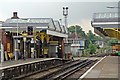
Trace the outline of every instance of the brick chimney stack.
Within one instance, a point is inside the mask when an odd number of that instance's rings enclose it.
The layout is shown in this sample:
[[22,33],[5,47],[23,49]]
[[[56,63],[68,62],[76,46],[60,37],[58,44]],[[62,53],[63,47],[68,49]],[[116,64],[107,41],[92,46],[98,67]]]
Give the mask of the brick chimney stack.
[[10,18],[13,19],[19,19],[18,15],[17,17],[17,12],[13,12],[13,17]]

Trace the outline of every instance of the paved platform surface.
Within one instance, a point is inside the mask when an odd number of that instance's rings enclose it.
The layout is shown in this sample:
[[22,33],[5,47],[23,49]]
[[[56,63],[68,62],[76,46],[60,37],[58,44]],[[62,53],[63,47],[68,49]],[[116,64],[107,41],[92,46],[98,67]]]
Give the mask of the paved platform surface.
[[[36,59],[32,58],[28,58],[30,59],[22,60],[24,59],[18,60],[15,61],[15,60],[4,61],[3,63],[0,63],[0,68],[3,67],[5,67],[15,65],[23,64],[31,62],[40,61],[48,60],[55,59],[62,59],[60,58],[34,58]],[[89,59],[93,60],[98,59],[102,59],[98,57],[77,57],[79,58],[75,58],[75,60],[79,59],[82,60]]]
[[21,60],[16,60],[18,61],[13,60],[5,61],[2,63],[0,63],[0,69],[2,69],[4,67],[11,67],[12,66],[25,64],[35,62],[43,61],[55,59],[61,59],[59,58],[35,58],[37,59],[29,58],[31,59]]
[[119,80],[120,80],[120,55],[118,58],[118,74]]
[[99,61],[101,62],[99,63],[94,67],[93,68],[93,69],[88,72],[88,74],[81,80],[95,80],[93,79],[98,80],[120,80],[118,78],[119,76],[118,75],[120,72],[119,70],[118,72],[119,68],[118,70],[118,65],[119,61],[118,63],[118,57],[116,56],[109,56],[105,57],[103,60]]

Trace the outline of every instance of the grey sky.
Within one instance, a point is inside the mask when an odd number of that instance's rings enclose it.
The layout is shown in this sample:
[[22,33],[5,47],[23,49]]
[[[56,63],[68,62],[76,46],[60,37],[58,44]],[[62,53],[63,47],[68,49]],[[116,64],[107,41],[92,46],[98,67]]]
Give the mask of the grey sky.
[[22,1],[24,0],[17,1],[13,0],[9,1],[5,0],[0,2],[0,20],[4,20],[3,21],[12,16],[12,12],[17,11],[20,18],[21,17],[32,17],[41,18],[45,17],[50,18],[48,17],[59,20],[60,18],[63,19],[62,11],[62,7],[64,6],[68,6],[69,8],[68,25],[74,25],[78,24],[82,26],[84,31],[88,32],[88,30],[92,29],[91,24],[90,26],[91,22],[93,13],[100,12],[114,12],[118,10],[116,9],[108,9],[105,7],[110,6],[117,6],[118,4],[118,0],[113,0],[115,2],[112,2],[112,0],[111,0],[107,0],[111,2],[95,2],[93,1],[95,0],[91,0],[91,2],[80,2],[76,0],[76,2],[69,1],[68,3],[68,1],[64,2],[60,1],[62,2],[56,2],[53,0],[53,2],[47,2],[47,0],[43,1],[31,0]]

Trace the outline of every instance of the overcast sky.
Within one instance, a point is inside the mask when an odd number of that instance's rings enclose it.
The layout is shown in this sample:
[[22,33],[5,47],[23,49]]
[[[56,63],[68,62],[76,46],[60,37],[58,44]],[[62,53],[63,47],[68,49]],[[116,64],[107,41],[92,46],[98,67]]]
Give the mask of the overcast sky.
[[12,17],[12,13],[15,11],[19,12],[18,13],[18,16],[24,18],[22,17],[27,18],[31,18],[29,17],[34,18],[32,17],[37,18],[52,18],[56,20],[59,20],[60,18],[64,20],[62,13],[62,7],[66,6],[69,7],[68,22],[69,27],[71,25],[76,25],[76,24],[80,25],[83,29],[84,31],[88,32],[88,30],[92,30],[93,32],[93,28],[91,26],[91,22],[93,14],[93,13],[104,12],[115,12],[118,10],[116,9],[108,9],[105,7],[110,6],[118,6],[118,0],[102,0],[98,2],[97,2],[94,0],[89,0],[89,3],[88,0],[84,0],[78,1],[80,0],[73,0],[75,1],[71,0],[67,1],[67,0],[65,1],[61,0],[57,1],[59,0],[54,1],[56,0],[38,0],[40,1],[36,0],[15,0],[17,1],[13,0],[0,0],[0,20],[4,21],[8,18]]

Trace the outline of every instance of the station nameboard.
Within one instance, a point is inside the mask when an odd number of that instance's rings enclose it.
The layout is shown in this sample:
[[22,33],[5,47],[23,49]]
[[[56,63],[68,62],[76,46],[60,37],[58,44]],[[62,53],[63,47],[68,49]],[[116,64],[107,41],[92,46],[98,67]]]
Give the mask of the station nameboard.
[[58,45],[58,41],[50,41],[48,42],[52,45]]

